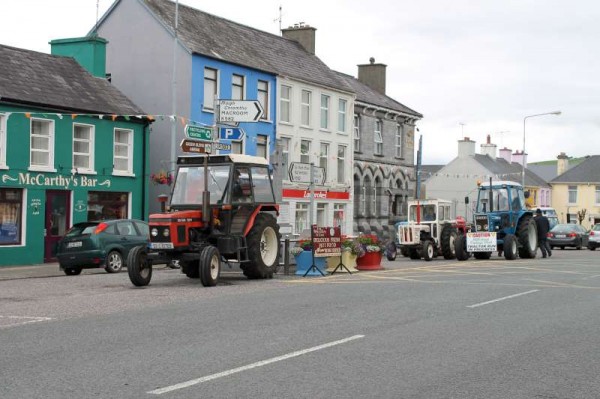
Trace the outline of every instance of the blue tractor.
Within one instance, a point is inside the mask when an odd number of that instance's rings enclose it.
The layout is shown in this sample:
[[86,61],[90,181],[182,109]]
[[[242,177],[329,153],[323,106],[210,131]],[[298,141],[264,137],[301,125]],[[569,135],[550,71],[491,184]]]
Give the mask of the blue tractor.
[[503,253],[506,260],[512,260],[518,258],[535,258],[538,245],[537,230],[532,211],[527,209],[525,205],[525,197],[522,185],[509,181],[491,181],[487,184],[480,184],[478,190],[478,197],[474,215],[474,223],[466,235],[458,236],[455,242],[456,246],[456,256],[458,260],[467,260],[471,254],[477,259],[489,259],[493,252]]

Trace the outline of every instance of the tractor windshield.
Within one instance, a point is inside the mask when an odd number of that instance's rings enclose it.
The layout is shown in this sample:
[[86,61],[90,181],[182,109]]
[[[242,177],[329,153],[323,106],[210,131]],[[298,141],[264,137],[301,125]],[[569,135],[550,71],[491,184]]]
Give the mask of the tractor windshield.
[[[171,201],[171,205],[198,205],[202,204],[202,195],[205,185],[204,179],[205,175],[205,171],[203,166],[183,166],[179,168],[175,182]],[[208,190],[210,193],[210,200],[211,204],[223,203],[223,197],[226,191],[231,170],[231,165],[208,165]]]
[[432,204],[427,205],[419,205],[419,211],[417,212],[417,205],[411,205],[409,208],[409,216],[408,221],[417,221],[417,213],[419,212],[418,218],[422,221],[436,221],[436,205]]
[[477,213],[484,213],[496,211],[510,211],[509,200],[509,194],[507,188],[492,188],[492,199],[493,203],[490,205],[490,189],[487,187],[481,187],[479,191],[479,196],[477,206]]

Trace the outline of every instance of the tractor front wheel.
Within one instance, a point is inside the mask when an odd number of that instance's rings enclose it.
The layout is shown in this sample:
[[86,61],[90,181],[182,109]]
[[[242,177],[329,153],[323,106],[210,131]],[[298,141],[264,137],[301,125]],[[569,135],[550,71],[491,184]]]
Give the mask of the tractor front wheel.
[[435,253],[435,249],[433,245],[432,241],[428,240],[423,242],[422,247],[423,259],[426,261],[431,261],[434,257]]
[[519,251],[519,257],[526,259],[530,259],[535,258],[538,246],[537,237],[537,230],[534,219],[531,215],[523,215],[517,227],[517,235],[520,246]]
[[517,239],[514,235],[510,234],[507,234],[504,239],[504,243],[503,248],[504,252],[504,256],[506,260],[515,260],[517,257],[517,247],[518,249]]
[[221,257],[217,248],[213,246],[205,246],[200,253],[199,268],[200,278],[203,286],[208,287],[216,286],[220,277],[221,263]]
[[127,269],[130,280],[134,285],[139,287],[148,285],[151,280],[152,274],[152,264],[147,259],[147,254],[145,246],[137,246],[129,252],[127,260]]
[[279,227],[275,219],[271,214],[265,213],[259,213],[255,219],[254,224],[247,237],[247,241],[249,261],[247,264],[243,264],[243,271],[244,275],[252,279],[263,278],[272,278],[275,272],[279,258],[279,252],[280,248],[279,244],[280,238]]

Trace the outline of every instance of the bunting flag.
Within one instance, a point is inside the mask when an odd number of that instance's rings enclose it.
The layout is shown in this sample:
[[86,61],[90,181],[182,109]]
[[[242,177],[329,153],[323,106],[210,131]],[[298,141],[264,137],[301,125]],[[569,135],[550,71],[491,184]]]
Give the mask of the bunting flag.
[[1,113],[8,118],[12,115],[22,115],[29,119],[33,116],[38,115],[43,118],[48,118],[55,116],[62,120],[65,114],[73,120],[79,117],[94,117],[101,120],[110,118],[114,122],[117,118],[121,118],[127,121],[130,121],[136,118],[141,120],[145,119],[151,122],[157,121],[157,118],[164,121],[167,117],[172,121],[179,119],[184,126],[188,122],[206,126],[211,126],[199,122],[195,122],[181,116],[165,115],[156,115],[138,114],[134,115],[124,114],[101,114],[87,113],[89,114],[77,113],[68,114],[62,113],[36,112],[14,111]]

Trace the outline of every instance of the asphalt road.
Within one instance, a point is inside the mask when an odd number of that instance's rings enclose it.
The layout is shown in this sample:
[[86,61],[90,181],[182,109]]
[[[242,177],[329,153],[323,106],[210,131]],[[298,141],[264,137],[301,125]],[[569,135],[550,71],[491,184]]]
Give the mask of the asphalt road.
[[312,278],[278,275],[272,280],[248,280],[235,271],[224,275],[221,285],[209,289],[169,268],[156,271],[149,288],[133,288],[126,273],[71,276],[0,281],[0,398],[20,398],[346,398],[596,398],[600,396],[600,251],[555,250],[551,258],[509,261],[497,257],[487,261],[411,261],[403,258],[385,264],[386,270]]

